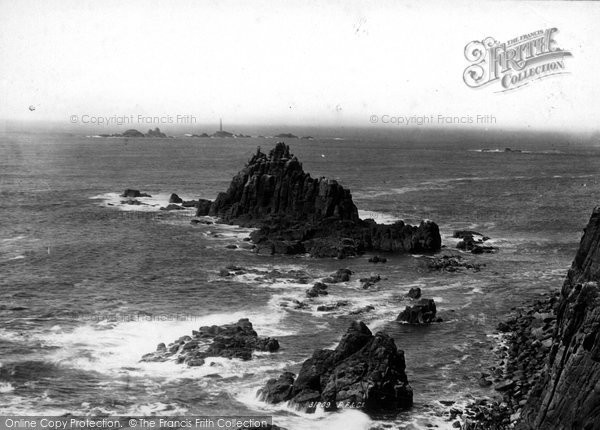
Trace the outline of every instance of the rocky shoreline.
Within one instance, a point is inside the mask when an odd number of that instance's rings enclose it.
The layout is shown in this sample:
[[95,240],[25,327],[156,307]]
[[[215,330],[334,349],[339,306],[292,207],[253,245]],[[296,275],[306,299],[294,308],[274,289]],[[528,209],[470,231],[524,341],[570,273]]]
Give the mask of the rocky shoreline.
[[497,325],[499,342],[495,350],[497,365],[482,373],[478,383],[483,387],[492,386],[500,399],[481,398],[474,401],[463,410],[453,408],[447,413],[453,417],[461,416],[462,421],[457,421],[463,430],[501,430],[518,428],[522,411],[534,389],[541,379],[552,343],[552,337],[556,328],[556,317],[554,313],[559,301],[559,293],[548,295],[518,309],[515,316]]

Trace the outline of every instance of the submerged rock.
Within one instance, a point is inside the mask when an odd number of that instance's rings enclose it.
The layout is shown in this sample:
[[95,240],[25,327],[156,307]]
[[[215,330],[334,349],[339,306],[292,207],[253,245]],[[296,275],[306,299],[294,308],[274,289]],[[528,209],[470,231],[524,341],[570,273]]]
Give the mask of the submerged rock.
[[343,258],[371,250],[391,252],[425,252],[438,250],[442,244],[437,225],[430,221],[424,221],[418,226],[407,225],[400,221],[390,225],[381,225],[372,220],[360,220],[350,192],[334,180],[326,178],[313,178],[303,170],[302,165],[285,144],[280,141],[268,155],[258,150],[245,167],[233,179],[227,191],[219,194],[210,207],[209,215],[218,216],[222,222],[259,228],[250,235],[257,246],[258,252],[295,254],[308,253],[316,257],[332,257]]
[[490,246],[484,244],[491,238],[484,236],[477,232],[468,230],[462,230],[460,231],[455,231],[452,237],[463,239],[455,245],[457,248],[465,251],[469,251],[474,254],[489,253],[493,253],[497,251],[497,248]]
[[370,258],[369,259],[368,261],[372,263],[385,263],[387,262],[387,258],[378,256],[374,256]]
[[350,280],[350,276],[354,273],[349,269],[345,268],[343,269],[339,269],[328,277],[323,280],[324,282],[331,283],[336,283],[347,282]]
[[374,335],[363,322],[353,322],[334,350],[316,350],[311,357],[304,362],[297,377],[288,372],[275,379],[269,380],[265,386],[257,392],[261,400],[273,403],[288,401],[309,412],[314,412],[317,401],[328,411],[347,408],[357,408],[367,411],[388,411],[393,412],[410,408],[413,402],[413,391],[409,384],[405,371],[404,351],[398,349],[393,339],[381,331]]
[[181,206],[177,204],[170,204],[165,207],[161,207],[160,210],[164,210],[168,211],[175,210],[184,210],[184,207]]
[[173,358],[179,363],[183,363],[192,366],[199,366],[204,364],[206,357],[217,357],[236,358],[244,360],[251,359],[253,350],[275,352],[280,348],[277,340],[272,338],[259,338],[251,323],[248,319],[241,319],[236,323],[217,326],[201,326],[198,331],[193,331],[193,336],[183,336],[167,346],[163,343],[159,344],[155,352],[144,355],[140,361],[165,361]]
[[328,287],[327,285],[321,282],[316,282],[306,293],[307,297],[312,298],[317,297],[321,295],[328,295],[327,289]]
[[473,270],[475,272],[480,271],[482,267],[485,267],[485,264],[474,263],[466,261],[459,255],[443,255],[443,256],[427,258],[426,263],[428,269],[433,270],[453,272],[461,271],[463,269]]
[[360,281],[362,283],[362,287],[363,289],[367,289],[369,288],[381,280],[381,276],[379,275],[373,275],[367,278],[361,278]]

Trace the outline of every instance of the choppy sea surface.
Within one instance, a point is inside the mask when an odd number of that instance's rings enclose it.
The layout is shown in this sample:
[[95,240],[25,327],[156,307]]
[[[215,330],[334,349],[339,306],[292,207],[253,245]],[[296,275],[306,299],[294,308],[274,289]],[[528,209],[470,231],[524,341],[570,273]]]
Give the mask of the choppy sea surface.
[[[226,415],[273,415],[275,424],[291,429],[451,428],[440,400],[464,404],[474,397],[494,395],[493,389],[478,386],[479,374],[493,364],[494,327],[518,305],[559,288],[573,257],[590,212],[599,200],[600,148],[558,136],[524,137],[511,145],[522,152],[505,152],[501,136],[491,144],[473,136],[454,140],[395,137],[289,140],[291,148],[312,175],[334,177],[351,190],[361,215],[380,221],[432,219],[440,225],[445,247],[455,247],[454,229],[474,229],[488,236],[499,253],[467,257],[486,266],[481,272],[429,272],[421,255],[390,255],[386,264],[367,263],[368,255],[344,260],[256,255],[247,250],[225,248],[230,244],[242,244],[250,230],[232,226],[190,225],[193,211],[159,211],[173,191],[185,199],[216,197],[259,146],[268,151],[277,140],[258,138],[236,139],[99,139],[82,136],[7,133],[0,136],[0,410],[3,414]],[[255,399],[256,390],[283,370],[298,371],[301,363],[317,348],[333,348],[353,318],[352,311],[373,304],[374,310],[359,316],[373,331],[387,331],[405,352],[408,376],[415,393],[415,407],[386,423],[355,410],[326,413],[305,414],[283,405],[269,406]],[[171,363],[142,363],[141,356],[202,326],[232,322],[249,317],[259,335],[277,337],[282,347],[277,354],[257,353],[251,361],[214,359],[197,368]],[[330,286],[330,295],[313,299],[308,309],[297,310],[288,305],[293,299],[305,300],[306,285],[290,279],[269,279],[259,276],[219,277],[219,269],[231,264],[264,271],[304,270],[315,281],[344,266],[355,272],[350,282]],[[407,303],[404,295],[414,285],[436,301],[442,322],[425,327],[404,325],[393,321]],[[118,195],[127,187],[152,194],[144,206],[121,205]],[[384,280],[364,291],[358,279],[377,273]],[[346,300],[349,304],[332,312],[317,312],[317,305]]]

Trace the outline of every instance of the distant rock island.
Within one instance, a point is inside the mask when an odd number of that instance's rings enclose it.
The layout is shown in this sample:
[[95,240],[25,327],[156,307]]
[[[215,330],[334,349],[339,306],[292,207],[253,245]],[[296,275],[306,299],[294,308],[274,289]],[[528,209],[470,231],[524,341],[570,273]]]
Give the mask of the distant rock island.
[[279,142],[267,155],[259,149],[246,165],[233,179],[227,191],[219,194],[208,210],[198,211],[197,216],[209,214],[220,218],[221,222],[258,228],[250,235],[259,253],[298,254],[308,253],[316,257],[344,257],[358,255],[366,251],[411,252],[435,252],[441,248],[441,239],[438,227],[433,221],[422,221],[419,226],[412,226],[400,221],[390,225],[377,224],[373,219],[361,220],[357,208],[353,202],[350,191],[342,187],[337,181],[323,177],[315,178],[304,172],[302,165],[284,142]]
[[240,133],[236,134],[225,130],[223,128],[222,120],[220,120],[219,130],[212,134],[203,133],[199,135],[197,134],[186,134],[185,137],[204,138],[250,138],[251,136]]
[[147,133],[145,134],[135,129],[129,129],[122,133],[108,134],[100,134],[99,137],[124,137],[131,138],[146,137],[165,138],[169,137],[165,133],[161,132],[157,126],[154,130],[149,129]]
[[291,133],[281,133],[274,136],[276,138],[281,138],[294,139],[298,139],[299,137]]

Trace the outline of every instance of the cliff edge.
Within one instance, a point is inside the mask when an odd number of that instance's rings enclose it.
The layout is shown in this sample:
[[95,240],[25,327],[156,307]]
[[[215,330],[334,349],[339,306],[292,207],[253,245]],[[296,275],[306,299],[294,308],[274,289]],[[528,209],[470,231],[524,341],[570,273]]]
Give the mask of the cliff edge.
[[600,207],[596,207],[593,212],[580,243],[579,248],[562,288],[557,313],[557,325],[543,378],[532,392],[522,412],[520,429],[583,429],[587,430],[600,429],[600,234]]

